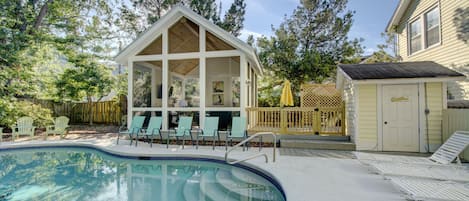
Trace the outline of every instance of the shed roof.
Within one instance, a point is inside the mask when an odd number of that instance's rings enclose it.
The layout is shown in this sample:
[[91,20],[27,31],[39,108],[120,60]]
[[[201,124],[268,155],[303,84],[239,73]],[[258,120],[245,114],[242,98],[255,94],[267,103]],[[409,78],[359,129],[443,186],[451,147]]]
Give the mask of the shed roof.
[[413,78],[433,78],[456,77],[465,77],[463,74],[459,73],[434,62],[430,61],[421,61],[417,62],[410,62],[388,63],[360,64],[342,64],[338,67],[352,80],[386,79]]

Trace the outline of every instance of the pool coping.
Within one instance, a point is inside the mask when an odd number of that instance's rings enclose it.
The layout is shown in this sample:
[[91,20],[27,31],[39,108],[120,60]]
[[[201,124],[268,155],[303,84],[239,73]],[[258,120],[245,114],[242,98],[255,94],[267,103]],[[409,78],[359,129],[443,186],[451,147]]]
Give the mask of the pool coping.
[[[100,146],[89,141],[79,141],[71,142],[62,140],[60,141],[29,141],[26,143],[17,143],[3,144],[0,147],[0,151],[36,148],[62,148],[66,147],[75,148],[89,148],[115,157],[138,160],[192,160],[213,162],[226,165],[238,167],[260,176],[268,181],[276,187],[280,192],[285,200],[288,200],[287,192],[283,186],[281,180],[274,175],[268,170],[257,165],[246,161],[235,164],[229,164],[226,162],[224,157],[213,155],[209,155],[204,153],[192,154],[185,153],[183,154],[178,153],[172,154],[144,153],[132,153],[112,149],[113,147]],[[234,158],[227,158],[233,160],[237,160]]]

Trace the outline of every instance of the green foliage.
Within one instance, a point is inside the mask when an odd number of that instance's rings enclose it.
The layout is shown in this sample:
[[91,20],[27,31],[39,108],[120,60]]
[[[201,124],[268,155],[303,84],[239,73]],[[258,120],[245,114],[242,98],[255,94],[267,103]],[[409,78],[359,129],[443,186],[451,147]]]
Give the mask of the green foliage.
[[[286,79],[291,81],[293,92],[299,95],[299,88],[302,83],[313,81],[317,83],[321,83],[333,76],[337,63],[352,63],[358,61],[358,57],[363,51],[360,44],[361,40],[348,40],[347,34],[352,24],[352,20],[353,12],[346,10],[346,6],[347,0],[327,0],[323,1],[303,0],[300,5],[294,10],[292,15],[284,20],[278,28],[273,28],[274,34],[272,37],[262,37],[257,39],[257,45],[261,62],[267,71],[273,71],[274,80],[282,80]],[[269,86],[276,86],[274,82],[266,85]],[[300,104],[296,100],[294,104]]]
[[240,31],[242,30],[243,26],[245,12],[246,4],[243,0],[234,0],[233,4],[230,6],[229,10],[225,14],[223,22],[219,23],[218,25],[225,30],[229,31],[231,33],[235,36],[239,36],[241,34]]
[[369,57],[366,59],[364,63],[374,63],[391,62],[396,62],[399,60],[394,57],[388,54],[385,50],[381,49],[380,50],[373,52],[373,54]]
[[[236,36],[240,36],[240,32],[243,27],[246,4],[243,0],[234,0],[222,19],[221,16],[222,4],[218,8],[215,0],[145,0],[147,1],[139,0],[130,0],[133,4],[133,8],[129,8],[126,6],[122,6],[121,10],[122,18],[120,21],[121,27],[131,32],[133,30],[134,33],[140,33],[153,24],[175,5],[183,5],[188,7],[198,14],[211,21],[225,30]],[[144,25],[142,26],[142,21]]]
[[69,58],[69,62],[74,64],[73,68],[66,69],[56,82],[56,86],[58,89],[58,96],[62,96],[62,99],[67,99],[78,101],[86,97],[88,101],[93,97],[102,98],[110,92],[112,85],[111,70],[104,65],[97,62],[89,55],[84,54],[80,54],[72,58]]
[[28,101],[7,101],[0,99],[0,125],[2,126],[13,127],[16,123],[17,119],[23,116],[31,116],[34,120],[34,125],[38,127],[43,128],[46,126],[51,124],[53,120],[52,116],[52,112],[48,109],[44,108],[40,105],[32,103]]
[[273,75],[273,71],[266,71],[265,73],[264,71],[264,76],[260,77],[258,85],[259,85],[258,96],[258,105],[261,107],[265,107],[280,106],[280,98],[282,90],[282,85],[283,81],[278,79]]
[[[111,76],[111,70],[104,65],[96,61],[91,55],[85,54],[78,54],[69,58],[69,62],[73,63],[75,67],[64,70],[64,72],[55,83],[58,90],[58,95],[63,100],[67,99],[77,101],[83,100],[85,97],[89,106],[90,122],[90,126],[93,122],[92,116],[93,101],[98,102],[111,91],[114,79]],[[97,100],[93,100],[93,96],[97,98]]]
[[[397,57],[396,39],[394,34],[392,33],[381,33],[381,36],[385,39],[385,43],[377,46],[378,47],[378,51],[373,52],[373,54],[369,57],[365,59],[364,63],[370,63],[391,62],[398,62],[399,60],[398,55]],[[392,51],[392,55],[387,52],[387,50]]]
[[[37,98],[56,99],[58,91],[55,87],[55,80],[65,71],[78,62],[68,60],[83,51],[94,56],[92,57],[102,60],[108,59],[112,49],[117,43],[113,40],[117,31],[112,25],[115,20],[115,11],[110,6],[113,1],[90,0],[84,1],[65,0],[59,1],[48,0],[36,1],[14,1],[0,0],[0,9],[2,9],[0,17],[0,98],[4,110],[0,118],[0,122],[9,122],[16,117],[16,111],[22,111],[22,105],[16,102],[16,98]],[[37,111],[39,118],[43,111],[35,106],[31,106],[33,111]],[[103,90],[107,88],[100,85]]]

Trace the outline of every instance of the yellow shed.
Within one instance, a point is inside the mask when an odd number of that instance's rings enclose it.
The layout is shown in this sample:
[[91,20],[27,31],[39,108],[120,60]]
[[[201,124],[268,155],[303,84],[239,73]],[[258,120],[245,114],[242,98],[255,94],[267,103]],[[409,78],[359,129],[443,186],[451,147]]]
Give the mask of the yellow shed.
[[441,128],[442,110],[447,107],[447,82],[464,80],[466,76],[457,72],[430,61],[420,62],[383,63],[369,64],[349,64],[339,65],[337,69],[337,76],[336,87],[343,91],[343,97],[346,103],[347,133],[355,144],[358,150],[417,152],[434,152],[442,143],[442,132]]

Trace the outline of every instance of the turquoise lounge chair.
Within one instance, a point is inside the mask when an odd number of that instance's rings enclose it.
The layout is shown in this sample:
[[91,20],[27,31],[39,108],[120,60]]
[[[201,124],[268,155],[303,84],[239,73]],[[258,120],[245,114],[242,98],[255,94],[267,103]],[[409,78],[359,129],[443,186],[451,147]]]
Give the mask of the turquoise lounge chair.
[[61,138],[65,138],[63,137],[67,134],[67,130],[69,126],[69,118],[64,116],[59,116],[61,117],[57,117],[54,121],[54,125],[47,126],[46,128],[45,137],[46,140],[49,134],[53,134],[55,137],[55,134],[60,134]]
[[130,127],[126,128],[128,129],[123,129],[126,127],[122,126],[119,129],[118,137],[117,141],[117,145],[119,141],[120,135],[125,134],[129,135],[129,136],[131,140],[130,145],[132,145],[133,139],[133,135],[137,135],[138,137],[138,133],[141,132],[142,127],[145,119],[145,116],[134,116],[131,123]]
[[[161,129],[162,121],[162,117],[152,116],[154,117],[151,117],[147,128],[146,128],[142,134],[143,135],[147,138],[146,139],[151,146],[152,148],[152,144],[154,137],[158,135],[160,137],[161,143],[162,141]],[[138,135],[137,138],[138,140]]]
[[218,131],[218,127],[219,117],[206,117],[203,129],[199,130],[201,131],[197,133],[196,146],[197,150],[198,149],[199,139],[201,137],[203,142],[204,142],[206,137],[210,137],[213,138],[213,143],[212,148],[214,151],[215,145],[215,140],[217,137],[219,142],[220,140],[220,139]]
[[[232,143],[233,139],[238,139],[243,140],[247,138],[247,132],[246,128],[247,128],[246,122],[246,118],[244,117],[233,117],[232,121],[232,125],[231,129],[228,133],[227,138],[226,136],[225,149],[227,150],[228,141],[230,141],[230,146],[232,146]],[[243,146],[243,151],[247,146],[245,143]]]
[[169,141],[171,137],[175,137],[176,139],[176,145],[180,137],[182,137],[182,147],[184,150],[185,136],[189,135],[190,136],[192,145],[193,145],[193,139],[191,133],[192,121],[192,117],[180,117],[179,120],[178,126],[176,130],[171,130],[168,132],[167,145],[167,149],[169,146]]
[[33,125],[33,120],[31,117],[25,116],[26,117],[22,117],[17,120],[17,123],[15,127],[13,127],[12,136],[13,141],[14,140],[16,136],[17,139],[20,135],[28,135],[32,138],[34,135],[36,126],[35,128]]

